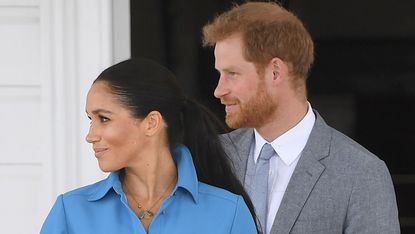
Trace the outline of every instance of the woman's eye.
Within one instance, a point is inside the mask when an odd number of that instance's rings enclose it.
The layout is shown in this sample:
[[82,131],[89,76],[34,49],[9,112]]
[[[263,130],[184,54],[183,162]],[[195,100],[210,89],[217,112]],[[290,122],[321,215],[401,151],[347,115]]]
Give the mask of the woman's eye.
[[101,122],[108,122],[109,120],[110,119],[104,116],[99,116]]

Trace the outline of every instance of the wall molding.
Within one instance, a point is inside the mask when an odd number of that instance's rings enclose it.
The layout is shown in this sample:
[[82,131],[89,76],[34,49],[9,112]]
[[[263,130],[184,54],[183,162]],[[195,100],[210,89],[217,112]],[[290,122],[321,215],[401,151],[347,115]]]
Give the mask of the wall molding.
[[46,142],[45,154],[49,156],[45,159],[45,166],[49,169],[50,179],[49,183],[53,185],[50,193],[52,202],[56,195],[79,186],[91,183],[103,177],[103,173],[99,169],[90,146],[84,141],[89,125],[85,113],[85,98],[91,84],[98,74],[112,63],[112,47],[111,0],[40,0],[41,50],[42,97],[44,101],[44,124],[43,129],[49,133]]

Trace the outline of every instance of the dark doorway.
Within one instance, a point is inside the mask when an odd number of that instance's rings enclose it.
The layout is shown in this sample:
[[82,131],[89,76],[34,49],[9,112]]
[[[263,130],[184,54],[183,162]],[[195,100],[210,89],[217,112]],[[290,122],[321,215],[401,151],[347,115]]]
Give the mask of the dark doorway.
[[[351,137],[373,152],[386,162],[392,174],[397,195],[402,233],[415,233],[415,162],[412,146],[415,142],[415,123],[412,119],[415,111],[415,28],[415,14],[411,13],[415,6],[415,1],[405,1],[392,2],[385,0],[351,1],[307,0],[282,1],[284,6],[294,12],[301,18],[312,35],[316,45],[316,60],[309,79],[309,98],[312,105],[316,108],[329,124]],[[155,0],[153,1],[131,1],[131,14],[132,56],[149,57],[165,65],[175,72],[188,95],[197,99],[209,107],[222,119],[224,115],[223,107],[212,95],[218,76],[215,70],[212,50],[201,48],[201,27],[217,14],[230,8],[235,1],[212,0],[196,1],[174,0]]]

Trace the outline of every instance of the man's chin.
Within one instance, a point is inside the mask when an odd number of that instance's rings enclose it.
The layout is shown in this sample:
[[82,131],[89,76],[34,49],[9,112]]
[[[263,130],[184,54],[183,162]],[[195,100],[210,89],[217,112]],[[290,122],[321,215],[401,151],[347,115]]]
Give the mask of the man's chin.
[[225,121],[228,127],[233,129],[242,128],[243,126],[242,122],[236,117],[231,115],[227,115]]

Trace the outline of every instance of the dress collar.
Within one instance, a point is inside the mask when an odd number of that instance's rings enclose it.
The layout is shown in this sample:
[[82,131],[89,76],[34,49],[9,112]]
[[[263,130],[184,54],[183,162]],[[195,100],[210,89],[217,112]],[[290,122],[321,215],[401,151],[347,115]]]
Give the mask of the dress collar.
[[198,185],[199,183],[195,167],[193,163],[192,156],[189,150],[185,145],[179,145],[174,148],[173,153],[173,157],[176,163],[177,168],[178,172],[178,181],[175,190],[178,188],[182,188],[189,192],[192,196],[195,202],[198,203]]
[[[172,152],[174,161],[175,161],[178,173],[178,180],[173,193],[180,188],[181,188],[188,192],[192,197],[195,203],[199,202],[198,201],[198,180],[195,168],[193,162],[191,154],[189,150],[186,146],[180,144],[175,147]],[[111,172],[108,177],[104,180],[97,183],[97,189],[89,196],[88,201],[96,201],[102,199],[112,188],[119,196],[124,194],[120,180],[120,176],[121,170],[118,171]]]

